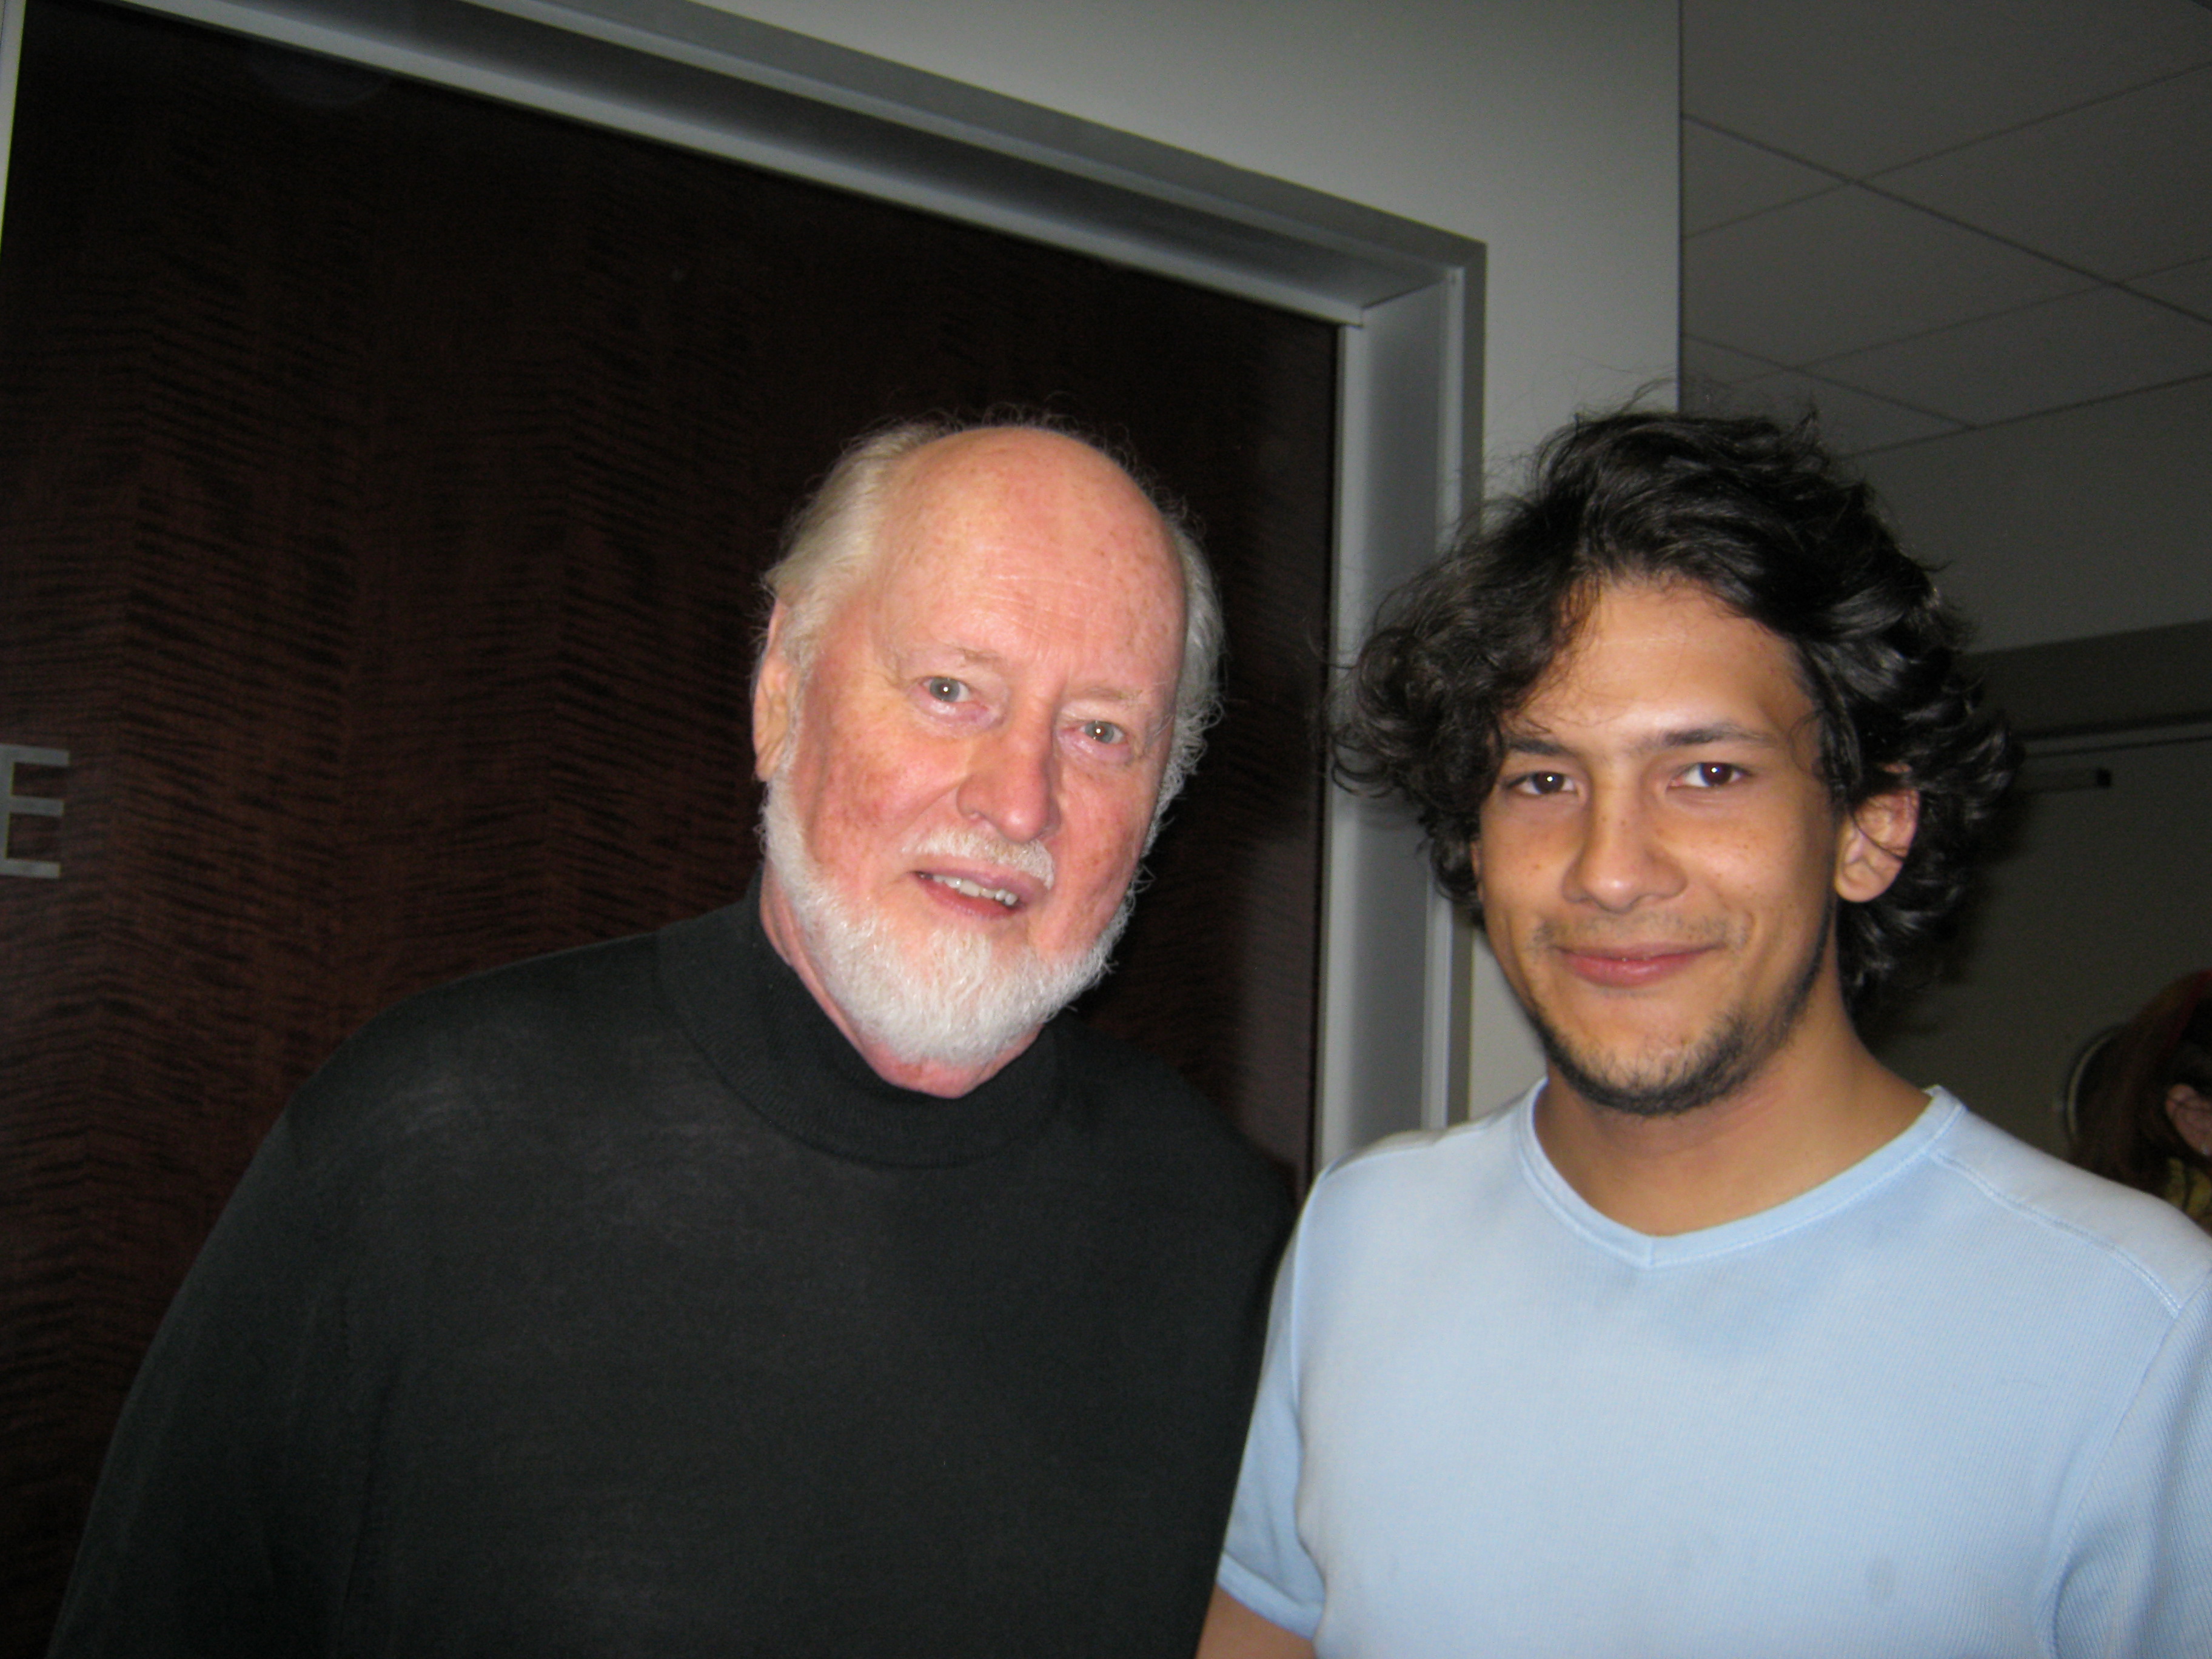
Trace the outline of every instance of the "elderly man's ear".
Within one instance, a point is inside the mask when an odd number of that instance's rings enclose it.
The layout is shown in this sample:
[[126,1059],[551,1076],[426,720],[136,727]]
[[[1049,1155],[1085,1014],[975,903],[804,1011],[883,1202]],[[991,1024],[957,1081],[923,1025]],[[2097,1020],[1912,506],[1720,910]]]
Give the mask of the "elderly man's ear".
[[2187,1083],[2176,1083],[2170,1087],[2164,1102],[2166,1114],[2184,1142],[2201,1156],[2212,1157],[2212,1100]]
[[783,636],[788,612],[780,600],[773,611],[753,690],[752,706],[752,738],[756,758],[756,777],[766,781],[779,767],[793,722],[792,700],[796,691],[795,677],[783,649]]
[[1840,831],[1836,879],[1836,892],[1848,902],[1864,903],[1882,895],[1894,880],[1911,848],[1917,827],[1920,798],[1916,789],[1902,788],[1872,796],[1847,814]]

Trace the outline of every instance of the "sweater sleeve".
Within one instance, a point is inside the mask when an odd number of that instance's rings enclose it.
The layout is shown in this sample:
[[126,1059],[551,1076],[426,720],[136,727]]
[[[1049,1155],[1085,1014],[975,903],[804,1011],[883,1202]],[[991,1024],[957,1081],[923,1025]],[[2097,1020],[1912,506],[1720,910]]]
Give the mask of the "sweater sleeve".
[[107,1456],[51,1652],[57,1656],[310,1653],[321,1650],[318,1632],[342,1595],[354,1513],[343,1471],[351,1449],[322,1444],[311,1462],[295,1457],[302,1412],[345,1370],[339,1275],[287,1113],[265,1139],[170,1307],[129,1395]]

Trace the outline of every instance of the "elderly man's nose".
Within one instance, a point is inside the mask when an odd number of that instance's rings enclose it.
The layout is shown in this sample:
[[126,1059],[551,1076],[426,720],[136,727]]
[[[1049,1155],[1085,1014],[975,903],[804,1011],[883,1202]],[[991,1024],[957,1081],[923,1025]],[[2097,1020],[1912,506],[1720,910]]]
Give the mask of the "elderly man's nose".
[[1010,721],[976,740],[957,799],[963,813],[987,823],[1000,836],[1010,842],[1025,842],[1048,836],[1058,825],[1059,757],[1051,723]]

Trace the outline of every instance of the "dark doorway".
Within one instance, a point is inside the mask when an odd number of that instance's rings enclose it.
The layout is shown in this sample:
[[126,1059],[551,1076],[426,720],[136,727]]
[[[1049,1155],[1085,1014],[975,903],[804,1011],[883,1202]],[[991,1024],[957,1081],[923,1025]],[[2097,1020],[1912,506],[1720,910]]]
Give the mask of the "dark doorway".
[[1042,405],[1126,442],[1193,505],[1220,573],[1231,616],[1229,717],[1152,863],[1155,878],[1093,1018],[1167,1057],[1303,1180],[1313,1096],[1322,793],[1311,735],[1328,599],[1336,339],[1328,325],[726,163],[79,0],[33,0],[28,9],[0,268],[0,744],[68,753],[66,769],[20,768],[16,793],[64,803],[64,816],[17,812],[0,858],[60,866],[59,878],[0,876],[0,1121],[4,1121],[5,1652],[40,1650],[112,1417],[154,1327],[252,1151],[289,1094],[349,1029],[401,994],[493,963],[653,926],[732,899],[755,861],[745,693],[759,573],[786,514],[855,430],[896,415]]

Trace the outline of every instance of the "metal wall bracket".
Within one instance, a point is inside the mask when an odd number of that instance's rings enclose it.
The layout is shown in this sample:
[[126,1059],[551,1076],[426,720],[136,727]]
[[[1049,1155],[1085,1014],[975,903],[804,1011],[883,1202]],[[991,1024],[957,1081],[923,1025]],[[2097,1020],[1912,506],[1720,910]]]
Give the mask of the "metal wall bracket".
[[64,802],[52,798],[20,795],[15,791],[15,769],[19,765],[64,769],[70,763],[67,750],[0,744],[0,876],[58,879],[62,869],[58,862],[15,858],[7,855],[14,817],[35,816],[59,818],[64,812]]

